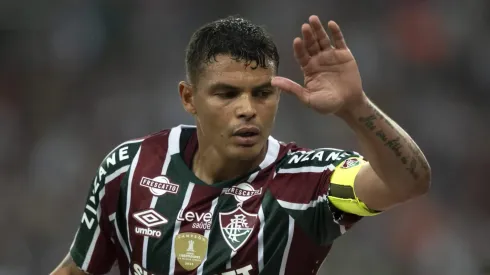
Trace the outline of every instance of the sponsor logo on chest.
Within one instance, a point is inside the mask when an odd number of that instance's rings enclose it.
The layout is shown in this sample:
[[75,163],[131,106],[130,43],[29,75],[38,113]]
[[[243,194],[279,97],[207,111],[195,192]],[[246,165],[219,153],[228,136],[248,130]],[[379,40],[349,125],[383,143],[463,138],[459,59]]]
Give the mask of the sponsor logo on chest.
[[176,194],[178,194],[177,193],[179,189],[179,185],[177,184],[171,183],[169,179],[165,176],[158,176],[152,179],[146,177],[142,177],[139,185],[148,188],[153,195],[157,196],[161,196],[167,193]]
[[153,209],[149,209],[134,213],[133,216],[138,222],[139,224],[144,225],[144,227],[140,226],[135,226],[135,233],[141,235],[149,237],[157,238],[161,238],[161,232],[159,229],[155,229],[155,227],[168,223],[167,219]]
[[262,187],[257,190],[255,190],[253,186],[248,183],[241,183],[237,185],[224,190],[226,195],[233,195],[238,202],[243,202],[254,196],[261,195],[262,193]]
[[206,212],[200,213],[192,211],[185,211],[181,209],[178,213],[177,220],[180,221],[185,221],[191,223],[192,223],[192,228],[195,229],[200,229],[209,230],[211,229],[212,215],[210,212]]

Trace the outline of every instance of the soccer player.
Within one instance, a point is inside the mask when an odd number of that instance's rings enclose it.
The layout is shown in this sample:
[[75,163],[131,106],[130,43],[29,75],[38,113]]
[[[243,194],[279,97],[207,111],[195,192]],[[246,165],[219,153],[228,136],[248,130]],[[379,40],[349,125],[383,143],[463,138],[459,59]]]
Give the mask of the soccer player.
[[[121,274],[151,275],[156,274],[315,274],[329,251],[333,241],[364,216],[373,216],[398,204],[426,193],[430,185],[430,167],[424,155],[407,133],[370,101],[364,92],[357,64],[343,37],[339,26],[333,21],[328,22],[329,37],[317,16],[311,16],[308,23],[301,26],[302,38],[293,39],[295,56],[304,74],[304,86],[276,74],[280,62],[276,46],[264,29],[238,17],[230,17],[207,24],[193,34],[186,52],[187,81],[178,85],[183,106],[195,119],[196,126],[179,126],[120,144],[103,160],[92,182],[78,231],[66,259],[53,271],[52,275],[105,274],[117,263]],[[327,148],[307,149],[292,143],[283,143],[270,136],[279,102],[280,90],[290,93],[321,115],[333,114],[347,123],[356,135],[366,159],[356,152]]]

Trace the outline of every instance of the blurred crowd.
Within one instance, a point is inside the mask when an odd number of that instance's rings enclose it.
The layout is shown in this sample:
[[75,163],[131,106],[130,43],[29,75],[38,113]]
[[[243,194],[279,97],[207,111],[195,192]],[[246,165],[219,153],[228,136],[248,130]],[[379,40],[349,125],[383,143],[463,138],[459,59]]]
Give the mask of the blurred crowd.
[[[162,0],[120,1],[71,0],[57,1],[10,0],[0,2],[0,234],[0,275],[46,274],[58,264],[67,252],[80,220],[89,185],[102,158],[120,142],[179,124],[194,124],[179,103],[177,83],[185,78],[184,51],[191,33],[202,24],[232,14],[238,14],[266,27],[275,39],[281,55],[280,74],[301,82],[303,77],[293,57],[292,40],[299,35],[301,26],[312,12],[324,20],[333,19],[339,23],[360,67],[366,92],[375,103],[410,133],[426,154],[432,167],[434,181],[429,195],[376,217],[365,219],[336,243],[320,274],[417,275],[457,275],[490,274],[490,183],[485,174],[490,164],[490,107],[490,0],[381,1],[327,0],[294,1],[290,0],[242,1],[233,0],[181,1]],[[358,150],[355,137],[348,127],[334,117],[323,117],[304,107],[289,95],[283,95],[274,134],[276,138],[310,147],[334,147]]]

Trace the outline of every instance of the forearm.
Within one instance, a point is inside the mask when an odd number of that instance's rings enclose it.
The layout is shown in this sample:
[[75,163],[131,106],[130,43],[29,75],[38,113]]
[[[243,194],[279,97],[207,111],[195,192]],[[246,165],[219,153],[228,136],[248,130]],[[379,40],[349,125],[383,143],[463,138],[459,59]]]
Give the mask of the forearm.
[[65,258],[59,265],[50,275],[86,275],[88,274],[84,272],[78,268],[69,254],[65,256]]
[[431,174],[429,165],[423,153],[410,136],[398,125],[366,98],[363,102],[339,115],[351,128],[355,132],[361,147],[362,152],[369,161],[374,171],[383,182],[386,187],[399,196],[401,200],[425,193],[429,187]]

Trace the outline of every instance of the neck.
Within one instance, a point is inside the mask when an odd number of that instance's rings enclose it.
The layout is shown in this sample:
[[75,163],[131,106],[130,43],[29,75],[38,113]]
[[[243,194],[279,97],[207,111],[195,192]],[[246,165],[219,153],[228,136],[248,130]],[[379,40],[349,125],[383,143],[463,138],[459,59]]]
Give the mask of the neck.
[[266,147],[264,147],[259,155],[255,159],[249,160],[240,160],[227,158],[220,154],[215,148],[211,147],[203,148],[199,147],[193,159],[193,171],[197,177],[206,183],[211,184],[222,181],[234,179],[251,171],[257,167],[263,160],[267,151]]

